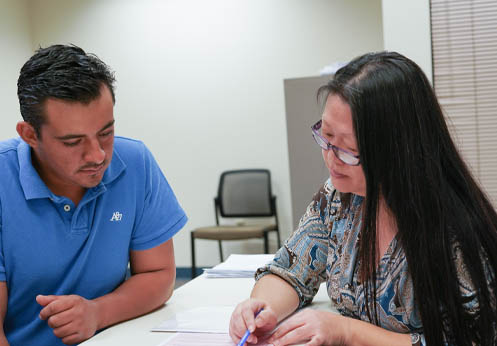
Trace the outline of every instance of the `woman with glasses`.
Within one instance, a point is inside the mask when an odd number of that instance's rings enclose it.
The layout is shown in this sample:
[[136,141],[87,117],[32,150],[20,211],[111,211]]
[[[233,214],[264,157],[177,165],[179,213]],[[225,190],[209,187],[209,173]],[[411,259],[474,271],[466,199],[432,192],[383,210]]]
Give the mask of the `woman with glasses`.
[[[396,53],[384,52],[364,55],[355,59],[338,71],[330,82],[318,90],[326,102],[321,120],[312,126],[312,135],[322,150],[323,158],[330,172],[330,178],[313,198],[297,229],[276,254],[273,262],[258,270],[251,298],[239,304],[231,316],[230,335],[237,343],[248,329],[251,333],[246,342],[255,344],[261,334],[272,332],[269,342],[276,346],[302,343],[316,345],[497,345],[496,325],[497,214],[485,194],[474,180],[452,141],[439,104],[426,76],[414,62]],[[330,299],[340,314],[308,309],[301,310],[285,320],[288,315],[310,303],[324,280]]]

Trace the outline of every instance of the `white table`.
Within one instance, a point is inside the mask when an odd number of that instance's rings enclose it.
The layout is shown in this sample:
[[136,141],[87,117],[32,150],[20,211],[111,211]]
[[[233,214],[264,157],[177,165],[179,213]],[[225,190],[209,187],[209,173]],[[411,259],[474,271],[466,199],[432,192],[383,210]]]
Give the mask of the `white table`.
[[[198,307],[210,307],[214,305],[235,305],[249,297],[255,279],[249,278],[207,278],[204,274],[175,290],[169,301],[162,307],[148,314],[113,326],[103,331],[79,345],[90,346],[124,346],[129,345],[156,346],[175,333],[157,332],[152,332],[149,330],[162,322],[172,317],[175,313]],[[310,307],[324,310],[335,311],[327,294],[325,285],[323,284]]]

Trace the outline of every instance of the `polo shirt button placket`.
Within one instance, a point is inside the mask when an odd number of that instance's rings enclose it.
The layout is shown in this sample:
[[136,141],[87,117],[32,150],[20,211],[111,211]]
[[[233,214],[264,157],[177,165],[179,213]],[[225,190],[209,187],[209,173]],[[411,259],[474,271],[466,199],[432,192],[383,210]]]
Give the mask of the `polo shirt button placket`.
[[69,212],[71,210],[71,206],[68,204],[67,204],[63,206],[64,210],[64,211]]

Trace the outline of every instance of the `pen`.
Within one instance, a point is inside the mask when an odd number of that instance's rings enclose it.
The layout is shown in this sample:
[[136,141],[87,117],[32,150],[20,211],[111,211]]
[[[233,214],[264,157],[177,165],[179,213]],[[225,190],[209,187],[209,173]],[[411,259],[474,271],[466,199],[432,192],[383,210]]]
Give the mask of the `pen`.
[[[250,335],[251,334],[249,329],[247,329],[245,333],[237,345],[238,346],[244,346],[247,340]],[[260,309],[255,315],[254,318],[258,316],[258,314],[264,309]]]

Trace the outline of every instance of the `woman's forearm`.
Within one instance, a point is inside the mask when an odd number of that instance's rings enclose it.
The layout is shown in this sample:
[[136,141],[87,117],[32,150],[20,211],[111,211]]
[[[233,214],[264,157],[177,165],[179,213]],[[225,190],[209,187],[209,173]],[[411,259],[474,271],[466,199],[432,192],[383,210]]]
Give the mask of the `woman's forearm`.
[[279,322],[292,313],[299,307],[299,298],[294,288],[284,280],[277,276],[272,274],[268,274],[258,280],[251,293],[251,298],[256,298],[266,302],[276,315]]
[[346,345],[363,346],[411,346],[411,341],[410,334],[405,334],[389,331],[365,321],[348,318],[348,331],[346,339]]

